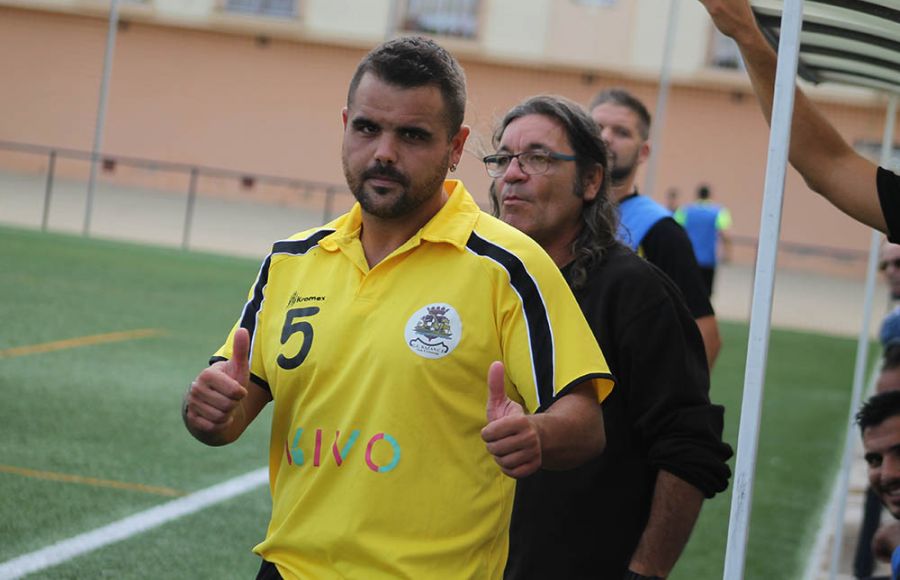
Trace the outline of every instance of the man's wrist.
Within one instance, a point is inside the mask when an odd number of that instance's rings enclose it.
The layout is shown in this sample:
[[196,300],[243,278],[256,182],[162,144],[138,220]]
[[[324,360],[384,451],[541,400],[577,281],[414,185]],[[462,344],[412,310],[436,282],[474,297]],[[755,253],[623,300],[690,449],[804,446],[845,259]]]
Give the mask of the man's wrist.
[[623,577],[623,580],[665,580],[661,577],[657,576],[647,576],[631,570],[627,570]]

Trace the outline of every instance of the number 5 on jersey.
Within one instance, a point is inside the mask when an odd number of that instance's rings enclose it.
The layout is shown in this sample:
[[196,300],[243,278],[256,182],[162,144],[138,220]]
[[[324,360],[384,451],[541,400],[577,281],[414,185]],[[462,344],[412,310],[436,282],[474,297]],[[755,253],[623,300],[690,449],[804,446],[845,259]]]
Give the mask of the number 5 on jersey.
[[308,322],[300,319],[313,316],[319,312],[321,308],[315,307],[288,309],[281,335],[281,344],[285,345],[292,335],[300,332],[303,336],[302,343],[297,353],[291,357],[287,357],[281,354],[277,357],[277,364],[282,368],[288,370],[295,369],[303,363],[311,348],[314,333],[312,325]]

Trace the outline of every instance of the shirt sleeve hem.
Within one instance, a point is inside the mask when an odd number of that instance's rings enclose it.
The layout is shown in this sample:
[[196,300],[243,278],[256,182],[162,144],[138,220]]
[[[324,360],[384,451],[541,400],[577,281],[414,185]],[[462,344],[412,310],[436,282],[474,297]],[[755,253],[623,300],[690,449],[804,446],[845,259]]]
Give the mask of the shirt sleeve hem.
[[537,409],[536,413],[545,412],[556,400],[572,391],[576,387],[582,383],[587,381],[591,381],[597,396],[598,402],[602,402],[610,393],[615,385],[616,381],[612,374],[608,373],[591,373],[580,377],[572,381],[558,391],[550,402]]

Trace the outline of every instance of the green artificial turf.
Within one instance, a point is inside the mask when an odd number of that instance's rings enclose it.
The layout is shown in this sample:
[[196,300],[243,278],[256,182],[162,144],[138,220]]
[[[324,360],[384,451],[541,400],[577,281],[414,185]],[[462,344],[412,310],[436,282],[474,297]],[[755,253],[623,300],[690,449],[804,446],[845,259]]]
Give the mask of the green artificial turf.
[[[179,408],[183,391],[224,338],[238,314],[259,266],[255,261],[0,227],[0,351],[48,342],[139,329],[157,329],[160,335],[55,351],[0,358],[0,431],[0,466],[169,488],[188,494],[266,465],[269,415],[264,413],[238,443],[224,448],[207,448],[190,437],[181,423]],[[856,340],[774,330],[771,335],[746,577],[764,579],[797,577],[802,571],[842,452]],[[39,578],[249,578],[259,563],[249,550],[263,536],[269,513],[268,490],[264,487],[32,576]],[[0,563],[173,499],[143,491],[49,480],[0,471]],[[721,578],[731,491],[707,501],[688,549],[671,577],[676,579]],[[726,438],[735,448],[747,339],[747,325],[721,323],[724,345],[713,376],[713,400],[726,406]]]

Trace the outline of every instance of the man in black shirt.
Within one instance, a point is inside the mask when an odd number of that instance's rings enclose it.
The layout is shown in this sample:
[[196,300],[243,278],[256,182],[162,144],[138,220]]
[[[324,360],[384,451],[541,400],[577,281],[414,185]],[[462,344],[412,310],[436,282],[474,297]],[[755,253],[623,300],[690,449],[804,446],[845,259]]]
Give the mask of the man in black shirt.
[[[877,166],[856,152],[798,88],[795,93],[789,154],[789,162],[803,177],[809,187],[851,217],[887,234],[891,242],[900,243],[900,176],[884,168]],[[740,50],[751,82],[767,122],[771,123],[777,56],[758,28],[747,0],[701,0],[719,31],[735,40]]]
[[683,228],[675,222],[668,210],[650,198],[639,194],[635,184],[638,168],[648,158],[650,150],[649,133],[651,118],[644,104],[632,94],[620,88],[604,90],[593,98],[590,107],[591,115],[598,125],[611,157],[611,197],[618,205],[620,213],[620,238],[668,275],[681,291],[702,335],[709,367],[713,366],[721,345],[717,322],[691,242]]
[[483,158],[492,181],[491,198],[495,215],[533,237],[555,261],[570,284],[617,381],[617,387],[602,405],[608,445],[604,455],[569,472],[542,470],[517,482],[506,579],[655,578],[668,576],[686,544],[703,501],[728,487],[730,447],[722,441],[723,407],[709,403],[709,373],[699,331],[677,288],[660,270],[617,241],[617,211],[610,199],[606,149],[595,123],[579,105],[559,97],[540,96],[529,99],[508,112],[494,138],[496,153]]

